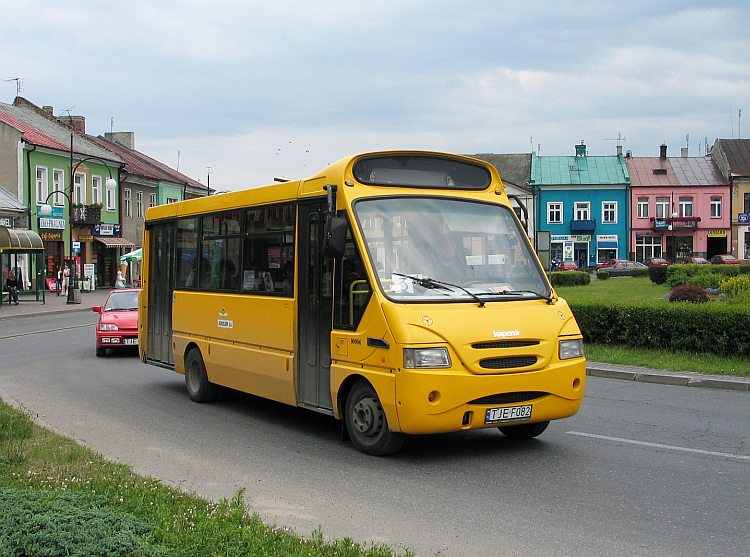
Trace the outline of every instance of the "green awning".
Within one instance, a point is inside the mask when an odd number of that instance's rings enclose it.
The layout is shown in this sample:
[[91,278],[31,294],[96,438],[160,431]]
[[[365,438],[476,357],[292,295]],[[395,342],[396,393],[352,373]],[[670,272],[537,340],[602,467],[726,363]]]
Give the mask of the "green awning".
[[44,251],[44,245],[39,235],[32,230],[8,228],[4,226],[0,226],[0,252],[9,252],[7,251],[19,252]]
[[142,248],[137,249],[121,256],[120,259],[121,262],[127,262],[131,261],[136,260],[140,261],[142,256]]

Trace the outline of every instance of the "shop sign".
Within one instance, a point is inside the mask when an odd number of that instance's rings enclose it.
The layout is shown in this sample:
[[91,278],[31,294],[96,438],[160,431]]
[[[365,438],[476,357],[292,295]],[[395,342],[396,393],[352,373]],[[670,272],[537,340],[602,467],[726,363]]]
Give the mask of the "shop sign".
[[121,237],[121,224],[108,224],[100,223],[92,227],[92,232],[93,236]]
[[572,235],[571,238],[574,242],[590,242],[591,240],[591,235]]
[[54,231],[44,230],[39,232],[40,238],[44,241],[63,241],[62,232],[60,231]]
[[59,229],[64,230],[66,227],[66,223],[65,219],[61,218],[57,218],[39,217],[39,229]]
[[618,235],[597,235],[597,238],[596,236],[598,242],[616,242],[619,240]]
[[13,219],[10,217],[0,217],[0,226],[4,226],[8,228],[13,228]]
[[744,224],[750,224],[750,213],[739,213],[738,218],[738,222]]
[[722,230],[709,230],[707,235],[709,236],[707,237],[727,237],[727,232]]
[[571,239],[570,235],[552,235],[551,237],[551,241],[567,241],[571,240]]
[[80,241],[92,241],[93,239],[93,235],[89,234],[79,234],[78,236]]

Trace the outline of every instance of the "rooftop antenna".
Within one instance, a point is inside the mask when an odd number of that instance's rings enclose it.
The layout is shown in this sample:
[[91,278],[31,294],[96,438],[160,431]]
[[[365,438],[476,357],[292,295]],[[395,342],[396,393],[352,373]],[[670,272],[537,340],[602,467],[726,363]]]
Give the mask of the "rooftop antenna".
[[686,140],[686,147],[688,150],[688,154],[689,152],[689,134],[686,134],[685,138]]
[[620,155],[622,154],[622,143],[626,141],[626,137],[622,136],[621,132],[618,132],[618,137],[616,138],[605,138],[604,141],[616,141],[617,154]]
[[738,110],[738,139],[741,139],[741,120],[742,110],[740,107]]
[[21,77],[15,77],[13,78],[8,78],[3,81],[8,82],[15,81],[16,83],[16,97],[20,96],[21,90],[21,81],[29,78]]
[[181,153],[179,149],[178,148],[177,155],[177,162],[176,169],[179,173],[180,160],[180,157]]
[[110,133],[113,133],[114,120],[114,116],[111,116],[110,123]]

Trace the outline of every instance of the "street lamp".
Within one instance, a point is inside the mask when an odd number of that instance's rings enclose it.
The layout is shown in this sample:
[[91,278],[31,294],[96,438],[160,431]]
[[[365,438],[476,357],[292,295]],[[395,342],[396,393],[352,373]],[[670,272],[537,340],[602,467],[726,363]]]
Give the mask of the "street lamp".
[[73,193],[75,172],[82,163],[93,160],[98,162],[106,168],[109,175],[105,182],[105,191],[111,188],[115,188],[118,184],[114,179],[110,168],[105,161],[100,158],[93,156],[86,157],[73,164],[73,134],[71,134],[70,153],[70,171],[69,190],[70,194],[62,190],[57,190],[50,192],[45,201],[39,208],[38,213],[43,216],[50,216],[52,213],[52,208],[48,203],[50,197],[57,194],[61,194],[65,196],[68,202],[69,212],[69,231],[70,259],[72,267],[71,274],[71,281],[69,285],[67,303],[70,304],[77,303],[73,292],[77,277],[77,272],[73,247],[73,204],[70,195]]

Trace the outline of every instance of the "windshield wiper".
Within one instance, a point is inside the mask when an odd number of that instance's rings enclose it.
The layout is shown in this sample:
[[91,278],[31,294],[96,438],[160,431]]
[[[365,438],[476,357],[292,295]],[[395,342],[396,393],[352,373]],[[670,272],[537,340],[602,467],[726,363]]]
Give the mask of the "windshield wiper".
[[549,305],[553,305],[557,301],[557,297],[547,296],[532,290],[503,290],[496,292],[492,292],[492,294],[501,295],[499,296],[508,295],[533,294],[538,297],[545,300]]
[[392,275],[408,278],[417,284],[425,288],[432,289],[444,289],[449,290],[445,287],[455,288],[465,293],[477,302],[480,308],[485,306],[485,302],[464,287],[427,277],[421,277],[394,272],[392,272]]

